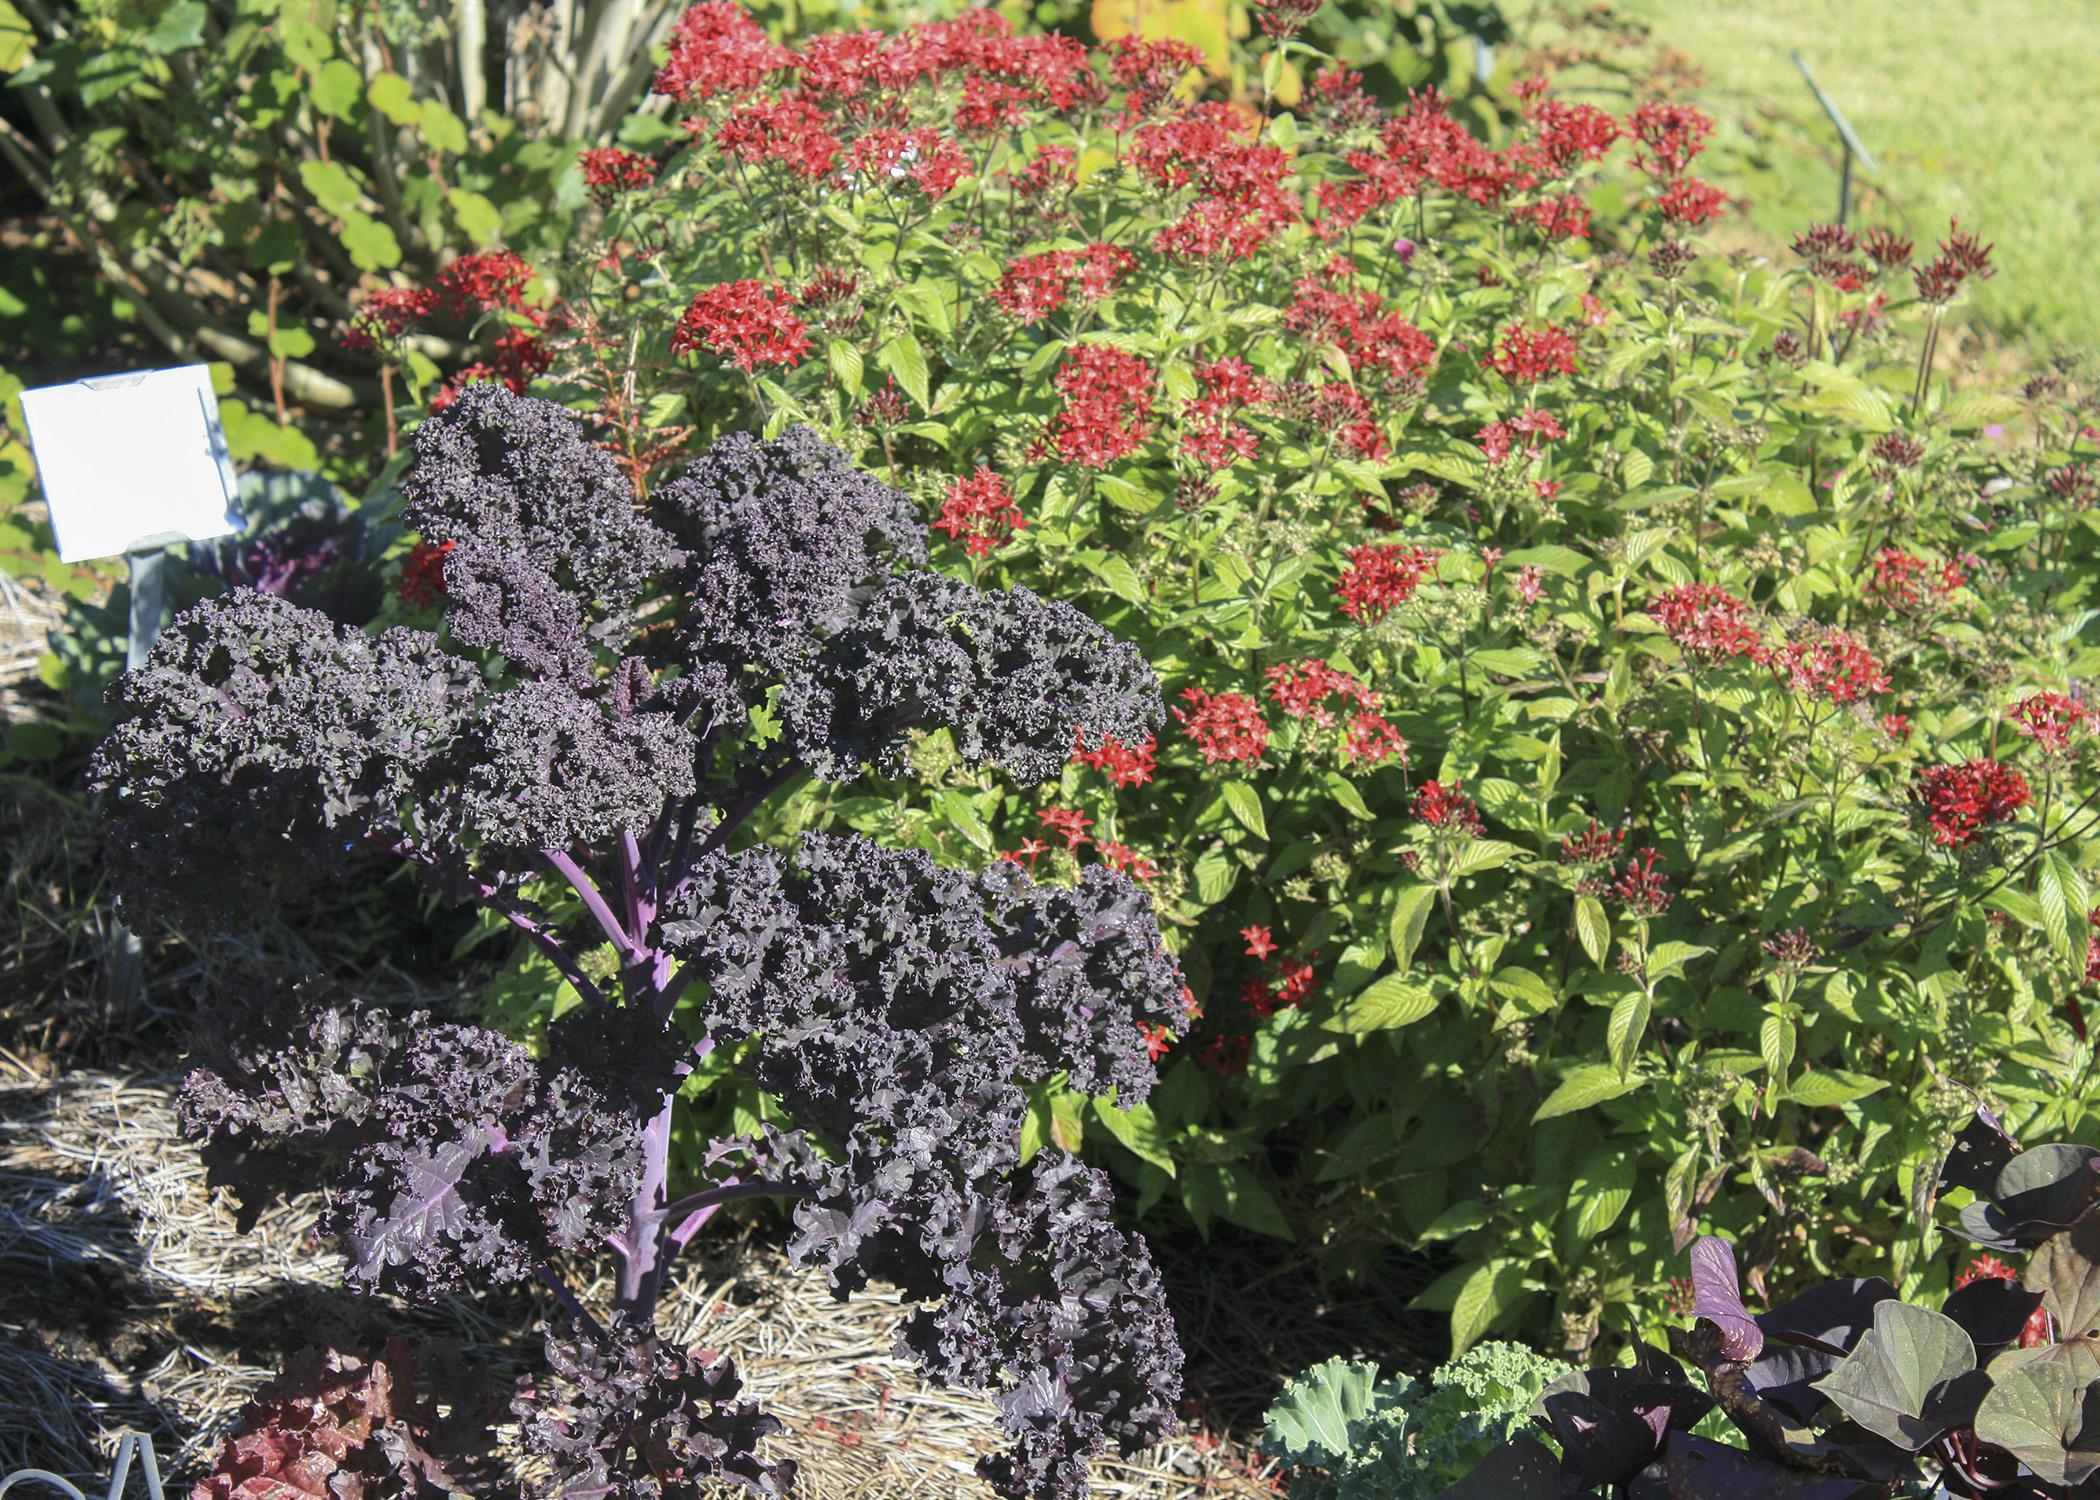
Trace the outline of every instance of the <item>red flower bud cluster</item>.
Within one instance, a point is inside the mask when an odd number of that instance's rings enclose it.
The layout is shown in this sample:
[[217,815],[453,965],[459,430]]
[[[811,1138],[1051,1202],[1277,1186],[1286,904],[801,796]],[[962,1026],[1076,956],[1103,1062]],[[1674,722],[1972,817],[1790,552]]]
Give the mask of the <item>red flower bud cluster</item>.
[[1426,780],[1416,791],[1412,811],[1416,821],[1439,831],[1479,836],[1483,829],[1482,818],[1475,802],[1461,791],[1462,782],[1454,779],[1448,786],[1437,780]]

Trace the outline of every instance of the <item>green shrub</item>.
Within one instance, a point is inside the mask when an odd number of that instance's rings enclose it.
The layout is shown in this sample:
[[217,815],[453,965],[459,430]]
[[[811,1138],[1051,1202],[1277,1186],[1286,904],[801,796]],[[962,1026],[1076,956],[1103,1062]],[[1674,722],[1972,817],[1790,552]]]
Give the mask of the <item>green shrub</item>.
[[[1422,1300],[1452,1313],[1455,1348],[1520,1328],[1572,1356],[1639,1333],[1702,1230],[1732,1233],[1769,1287],[1866,1261],[1926,1272],[1930,1229],[1900,1218],[1969,1089],[1990,1095],[2018,1129],[2090,1135],[2083,1014],[2096,798],[2090,718],[2072,688],[2093,673],[2093,397],[2074,370],[2046,369],[2013,396],[1944,381],[1937,334],[1963,286],[1989,274],[1989,249],[1965,231],[1927,249],[1808,226],[1784,265],[1708,251],[1699,235],[1727,199],[1694,175],[1706,117],[1668,98],[1610,118],[1528,86],[1470,131],[1431,96],[1383,110],[1336,71],[1289,110],[1192,100],[1194,55],[1157,45],[1088,52],[972,17],[881,43],[814,40],[790,55],[730,8],[690,12],[663,76],[673,106],[587,158],[593,203],[556,257],[487,250],[359,305],[353,330],[440,404],[486,368],[417,373],[416,340],[449,320],[508,341],[511,379],[587,411],[640,492],[726,426],[810,424],[917,497],[971,578],[1071,600],[1147,652],[1179,710],[1155,743],[1087,746],[1047,792],[967,770],[948,738],[925,736],[902,777],[794,800],[763,833],[836,823],[960,861],[1019,860],[1046,877],[1108,862],[1149,882],[1192,987],[1188,1024],[1154,1037],[1165,1080],[1141,1110],[1038,1090],[1027,1139],[1095,1150],[1135,1187],[1137,1202],[1318,1243],[1343,1265],[1393,1240],[1449,1246],[1457,1265]],[[513,1020],[545,1019],[557,981],[520,958],[503,986]],[[1260,36],[1241,70],[1262,77],[1280,46]]]

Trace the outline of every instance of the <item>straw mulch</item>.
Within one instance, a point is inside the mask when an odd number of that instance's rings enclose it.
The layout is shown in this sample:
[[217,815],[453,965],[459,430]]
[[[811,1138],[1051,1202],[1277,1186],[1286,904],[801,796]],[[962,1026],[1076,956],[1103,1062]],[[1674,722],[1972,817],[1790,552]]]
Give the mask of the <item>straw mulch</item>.
[[[194,1152],[173,1136],[173,1078],[77,1069],[58,1076],[0,1050],[0,1411],[0,1473],[35,1464],[83,1481],[105,1472],[112,1435],[127,1427],[151,1433],[167,1467],[192,1479],[245,1397],[268,1378],[284,1355],[319,1331],[375,1334],[400,1313],[338,1292],[332,1256],[308,1243],[309,1212],[298,1204],[274,1210],[247,1236],[236,1232],[230,1211],[205,1186]],[[932,1388],[889,1352],[899,1299],[878,1289],[840,1305],[817,1275],[787,1267],[777,1247],[751,1234],[703,1242],[677,1282],[666,1323],[680,1342],[733,1351],[755,1397],[788,1425],[772,1448],[803,1462],[799,1492],[810,1500],[878,1500],[989,1495],[970,1471],[996,1435],[996,1417],[982,1398]],[[1098,1492],[1111,1498],[1275,1495],[1274,1475],[1244,1443],[1193,1432],[1131,1463],[1102,1462]],[[407,1315],[416,1331],[451,1337],[502,1369],[531,1357],[531,1324],[544,1310],[518,1295],[452,1303]]]

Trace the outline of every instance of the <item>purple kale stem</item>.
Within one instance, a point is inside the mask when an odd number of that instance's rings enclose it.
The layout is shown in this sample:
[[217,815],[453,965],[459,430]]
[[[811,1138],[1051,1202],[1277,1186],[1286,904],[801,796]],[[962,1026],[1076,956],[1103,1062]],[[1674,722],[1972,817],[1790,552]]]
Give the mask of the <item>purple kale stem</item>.
[[[500,916],[522,933],[554,964],[568,982],[591,1004],[602,1007],[609,1004],[607,998],[587,976],[555,936],[502,897],[501,888],[469,874],[464,876],[474,888],[482,904]],[[364,841],[407,860],[435,870],[448,870],[452,868],[425,851],[417,849],[405,836],[389,838],[385,832],[373,831],[364,835]]]
[[557,1300],[570,1315],[589,1329],[602,1340],[606,1335],[603,1328],[550,1263],[542,1262],[538,1268],[538,1279],[553,1292]]
[[559,850],[543,849],[541,853],[551,867],[574,888],[609,940],[621,953],[623,961],[633,961],[643,955],[635,937],[622,923],[592,879],[571,856]]
[[621,848],[621,874],[630,930],[639,944],[647,946],[656,911],[654,900],[646,892],[644,877],[644,855],[639,843],[632,831],[623,829],[620,834]]
[[676,1218],[683,1214],[719,1207],[733,1202],[760,1197],[803,1197],[809,1192],[805,1186],[763,1180],[740,1181],[731,1179],[723,1183],[693,1193],[666,1206],[661,1212],[666,1220]]
[[666,1192],[673,1109],[676,1097],[675,1090],[642,1130],[643,1165],[641,1179],[629,1207],[628,1224],[618,1243],[622,1263],[617,1280],[616,1303],[624,1313],[650,1314],[660,1291],[663,1256],[661,1204]]

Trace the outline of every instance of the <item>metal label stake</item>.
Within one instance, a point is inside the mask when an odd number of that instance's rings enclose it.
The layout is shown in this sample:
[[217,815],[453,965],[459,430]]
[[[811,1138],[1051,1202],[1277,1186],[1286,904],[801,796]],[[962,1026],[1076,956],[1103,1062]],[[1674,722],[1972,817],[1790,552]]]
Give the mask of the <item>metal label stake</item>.
[[1838,132],[1842,150],[1840,189],[1837,223],[1840,227],[1847,225],[1851,203],[1853,165],[1856,158],[1864,171],[1871,174],[1878,170],[1872,157],[1838,106],[1821,89],[1808,63],[1799,51],[1792,51],[1790,56],[1826,116]]

